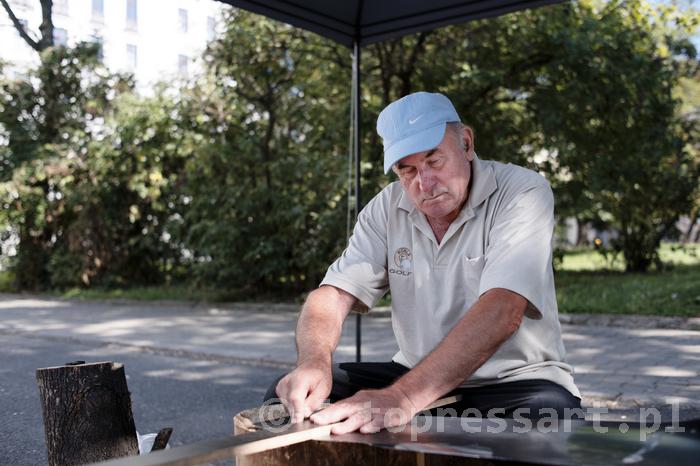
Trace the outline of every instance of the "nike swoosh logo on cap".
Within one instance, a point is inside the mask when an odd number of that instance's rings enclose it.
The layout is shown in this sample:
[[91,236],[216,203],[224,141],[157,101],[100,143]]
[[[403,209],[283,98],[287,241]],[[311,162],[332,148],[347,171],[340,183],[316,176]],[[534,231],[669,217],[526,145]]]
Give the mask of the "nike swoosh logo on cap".
[[420,118],[422,118],[423,115],[421,115],[413,119],[409,119],[409,124],[411,124],[411,125],[416,123]]

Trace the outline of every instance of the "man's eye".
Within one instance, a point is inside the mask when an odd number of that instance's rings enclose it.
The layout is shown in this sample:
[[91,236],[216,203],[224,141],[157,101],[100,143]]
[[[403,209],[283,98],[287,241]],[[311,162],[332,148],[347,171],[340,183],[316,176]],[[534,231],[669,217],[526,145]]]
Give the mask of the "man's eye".
[[402,168],[400,171],[401,176],[409,176],[415,173],[415,168],[411,167],[405,167],[407,168]]

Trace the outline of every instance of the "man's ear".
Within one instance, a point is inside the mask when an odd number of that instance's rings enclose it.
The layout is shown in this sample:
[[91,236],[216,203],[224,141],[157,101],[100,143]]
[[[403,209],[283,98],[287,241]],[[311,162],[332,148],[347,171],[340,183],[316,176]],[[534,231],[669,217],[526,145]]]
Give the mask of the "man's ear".
[[471,127],[467,125],[463,125],[462,132],[462,137],[464,142],[465,150],[467,154],[467,160],[472,161],[474,157],[474,136],[473,131]]

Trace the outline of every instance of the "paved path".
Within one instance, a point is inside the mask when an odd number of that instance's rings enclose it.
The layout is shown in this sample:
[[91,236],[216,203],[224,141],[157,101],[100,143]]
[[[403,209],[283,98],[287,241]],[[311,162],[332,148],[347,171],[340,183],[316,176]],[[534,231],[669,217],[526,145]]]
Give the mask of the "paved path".
[[[291,367],[295,358],[293,337],[296,315],[288,312],[232,310],[211,305],[205,306],[142,303],[110,304],[0,295],[0,335],[12,335],[58,342],[95,343],[163,355],[277,368],[281,371]],[[576,381],[584,396],[585,406],[601,402],[611,407],[674,403],[700,405],[700,330],[644,329],[579,325],[564,325],[563,329],[569,360],[576,368]],[[363,360],[388,360],[397,349],[392,333],[390,318],[363,318]],[[347,321],[335,358],[336,362],[354,360],[355,318]]]

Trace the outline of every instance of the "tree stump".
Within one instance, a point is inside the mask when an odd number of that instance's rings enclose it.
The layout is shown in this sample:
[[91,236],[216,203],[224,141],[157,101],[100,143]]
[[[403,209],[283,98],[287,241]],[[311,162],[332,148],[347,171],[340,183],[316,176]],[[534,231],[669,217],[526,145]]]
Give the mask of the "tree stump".
[[37,369],[36,376],[41,400],[48,455],[48,465],[53,466],[63,466],[76,465],[101,461],[113,458],[138,454],[138,446],[129,393],[123,365],[110,362],[79,364]]

